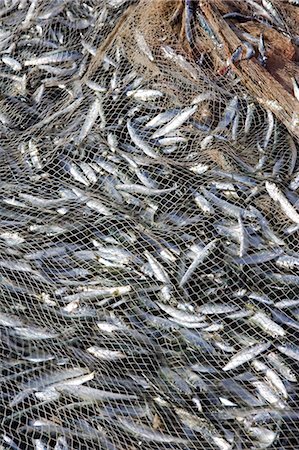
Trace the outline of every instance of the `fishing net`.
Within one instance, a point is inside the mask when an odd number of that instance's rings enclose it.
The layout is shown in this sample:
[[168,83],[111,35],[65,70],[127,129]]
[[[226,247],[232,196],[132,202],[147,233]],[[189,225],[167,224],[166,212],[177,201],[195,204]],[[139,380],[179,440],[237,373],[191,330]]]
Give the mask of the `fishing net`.
[[0,449],[105,449],[109,450],[178,449],[299,449],[299,399],[298,395],[299,357],[298,151],[298,1],[258,1],[118,0],[1,0],[0,178],[1,182],[0,271],[1,392],[0,423]]

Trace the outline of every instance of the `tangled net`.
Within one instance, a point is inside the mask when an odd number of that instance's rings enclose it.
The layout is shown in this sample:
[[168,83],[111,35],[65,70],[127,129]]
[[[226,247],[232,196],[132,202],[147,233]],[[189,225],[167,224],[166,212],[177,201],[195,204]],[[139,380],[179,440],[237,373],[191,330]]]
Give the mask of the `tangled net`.
[[299,449],[299,399],[298,395],[299,357],[299,277],[298,234],[299,224],[298,119],[298,1],[239,0],[205,1],[134,0],[13,0],[1,2],[0,129],[1,133],[0,296],[1,367],[0,449],[49,450],[91,449],[120,450],[154,449],[191,450]]

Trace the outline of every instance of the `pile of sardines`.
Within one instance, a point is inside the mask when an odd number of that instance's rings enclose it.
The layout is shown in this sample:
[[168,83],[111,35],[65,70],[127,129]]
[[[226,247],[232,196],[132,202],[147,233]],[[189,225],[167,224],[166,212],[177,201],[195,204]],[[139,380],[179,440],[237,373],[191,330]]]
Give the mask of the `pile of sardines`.
[[[0,1],[0,135],[0,334],[0,449],[67,450],[78,449],[143,450],[234,450],[299,448],[299,271],[298,237],[299,223],[299,176],[296,143],[270,111],[263,110],[239,89],[233,72],[225,75],[235,90],[225,89],[223,78],[186,96],[185,104],[176,100],[171,87],[154,78],[150,80],[128,60],[125,41],[116,40],[89,76],[88,68],[104,40],[133,2],[124,0],[30,0]],[[161,55],[152,50],[142,30],[131,30],[142,58],[165,67],[171,63],[187,70],[196,70],[177,49],[161,39]],[[276,24],[270,1],[244,0],[260,12],[263,8]],[[298,87],[294,79],[294,90],[298,98]]]

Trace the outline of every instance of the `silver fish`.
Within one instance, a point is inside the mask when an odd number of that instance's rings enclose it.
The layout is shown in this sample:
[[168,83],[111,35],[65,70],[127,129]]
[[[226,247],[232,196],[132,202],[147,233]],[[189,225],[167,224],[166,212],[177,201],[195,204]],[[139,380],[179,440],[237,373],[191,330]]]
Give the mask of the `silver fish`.
[[163,127],[155,132],[152,136],[153,139],[163,136],[172,132],[176,130],[188,120],[196,111],[198,107],[199,106],[195,105],[188,108],[187,108],[183,110],[168,123]]
[[262,353],[263,353],[270,347],[271,343],[267,342],[268,343],[265,343],[253,345],[241,350],[240,352],[233,356],[229,362],[223,367],[223,370],[226,371],[232,370],[244,364],[257,356]]

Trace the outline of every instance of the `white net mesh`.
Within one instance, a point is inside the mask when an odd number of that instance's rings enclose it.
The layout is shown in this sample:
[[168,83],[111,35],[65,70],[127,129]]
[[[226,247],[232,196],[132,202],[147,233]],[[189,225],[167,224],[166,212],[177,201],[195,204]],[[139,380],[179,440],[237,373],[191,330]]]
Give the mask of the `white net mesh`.
[[[1,193],[0,260],[1,403],[0,414],[1,449],[99,449],[116,450],[159,449],[199,449],[240,450],[268,448],[278,450],[299,448],[298,364],[299,360],[299,263],[298,248],[299,206],[298,143],[296,86],[298,45],[298,2],[256,0],[203,2],[189,1],[61,0],[1,1],[0,60]],[[212,22],[216,7],[227,27],[242,43],[228,62],[222,35]],[[264,86],[255,86],[247,71],[260,67],[261,77],[271,75],[274,82],[266,108]],[[285,88],[285,104],[274,88],[278,82]]]

